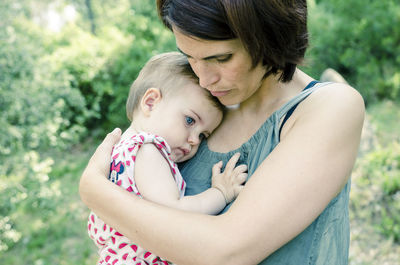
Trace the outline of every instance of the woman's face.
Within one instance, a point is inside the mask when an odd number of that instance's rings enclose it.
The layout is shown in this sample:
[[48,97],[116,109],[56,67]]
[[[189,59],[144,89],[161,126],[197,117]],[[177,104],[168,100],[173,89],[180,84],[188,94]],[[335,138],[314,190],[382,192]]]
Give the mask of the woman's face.
[[258,89],[261,85],[266,70],[260,63],[253,69],[251,58],[243,46],[240,40],[236,39],[219,41],[198,39],[184,34],[178,30],[174,28],[173,32],[175,36],[178,49],[187,56],[191,67],[199,78],[200,85],[210,91],[212,95],[218,98],[221,103],[225,105],[234,105],[243,102],[252,96]]

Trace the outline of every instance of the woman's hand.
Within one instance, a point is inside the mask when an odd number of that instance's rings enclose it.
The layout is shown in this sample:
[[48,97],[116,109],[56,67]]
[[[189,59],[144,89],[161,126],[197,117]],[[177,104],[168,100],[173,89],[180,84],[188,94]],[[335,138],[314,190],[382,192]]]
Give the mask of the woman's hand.
[[215,188],[221,191],[225,198],[227,204],[234,200],[243,188],[243,184],[247,178],[247,165],[240,165],[236,167],[236,164],[240,156],[240,153],[235,153],[237,154],[233,155],[227,163],[224,171],[221,173],[222,162],[219,162],[214,165],[212,169],[212,188]]
[[112,150],[114,145],[120,140],[121,135],[121,131],[118,127],[106,136],[102,143],[98,146],[96,150],[90,159],[87,166],[83,172],[81,177],[80,184],[79,188],[81,197],[84,202],[86,201],[85,195],[92,185],[91,182],[93,178],[100,176],[107,178],[110,168],[110,162]]

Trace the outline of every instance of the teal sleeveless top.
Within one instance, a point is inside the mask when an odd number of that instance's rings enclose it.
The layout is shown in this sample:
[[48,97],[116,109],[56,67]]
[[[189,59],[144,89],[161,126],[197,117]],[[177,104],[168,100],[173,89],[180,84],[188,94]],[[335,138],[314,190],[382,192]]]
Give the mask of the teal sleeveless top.
[[[263,265],[348,265],[349,237],[349,214],[348,209],[350,185],[350,179],[340,193],[333,199],[319,216],[303,232],[276,251],[259,264]],[[240,152],[241,154],[238,164],[248,164],[248,177],[250,178],[257,168],[276,146],[279,142],[279,136],[280,122],[289,111],[303,100],[315,90],[327,84],[328,83],[318,83],[310,88],[304,90],[275,112],[270,116],[252,137],[239,148],[226,153],[212,152],[207,145],[207,141],[203,141],[200,145],[196,156],[187,162],[180,165],[181,172],[187,184],[186,188],[185,195],[195,195],[207,189],[211,186],[211,178],[212,166],[219,161],[223,160],[224,166],[234,153]],[[223,212],[227,210],[230,206],[229,204]]]

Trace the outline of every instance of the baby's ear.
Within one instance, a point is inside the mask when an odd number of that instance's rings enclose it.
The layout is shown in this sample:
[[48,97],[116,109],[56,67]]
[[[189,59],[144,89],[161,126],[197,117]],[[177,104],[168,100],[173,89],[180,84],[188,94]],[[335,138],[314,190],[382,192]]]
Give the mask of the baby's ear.
[[147,89],[141,100],[140,105],[140,107],[143,113],[146,115],[150,114],[150,113],[157,105],[161,100],[162,98],[161,90],[158,88],[151,88]]

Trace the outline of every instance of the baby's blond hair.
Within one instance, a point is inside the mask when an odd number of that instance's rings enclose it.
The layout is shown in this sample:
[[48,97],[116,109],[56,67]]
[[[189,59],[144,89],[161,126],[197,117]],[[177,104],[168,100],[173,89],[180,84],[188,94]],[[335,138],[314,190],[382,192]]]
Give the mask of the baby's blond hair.
[[[169,52],[167,53],[163,53],[152,57],[144,66],[141,70],[138,76],[131,86],[126,106],[126,111],[128,119],[132,121],[134,112],[137,108],[142,97],[149,88],[156,88],[160,89],[163,98],[170,94],[171,92],[175,92],[184,87],[185,82],[192,82],[198,84],[199,80],[191,68],[186,57],[178,52]],[[213,97],[204,89],[207,94],[216,107],[222,109],[221,105],[217,99]]]

